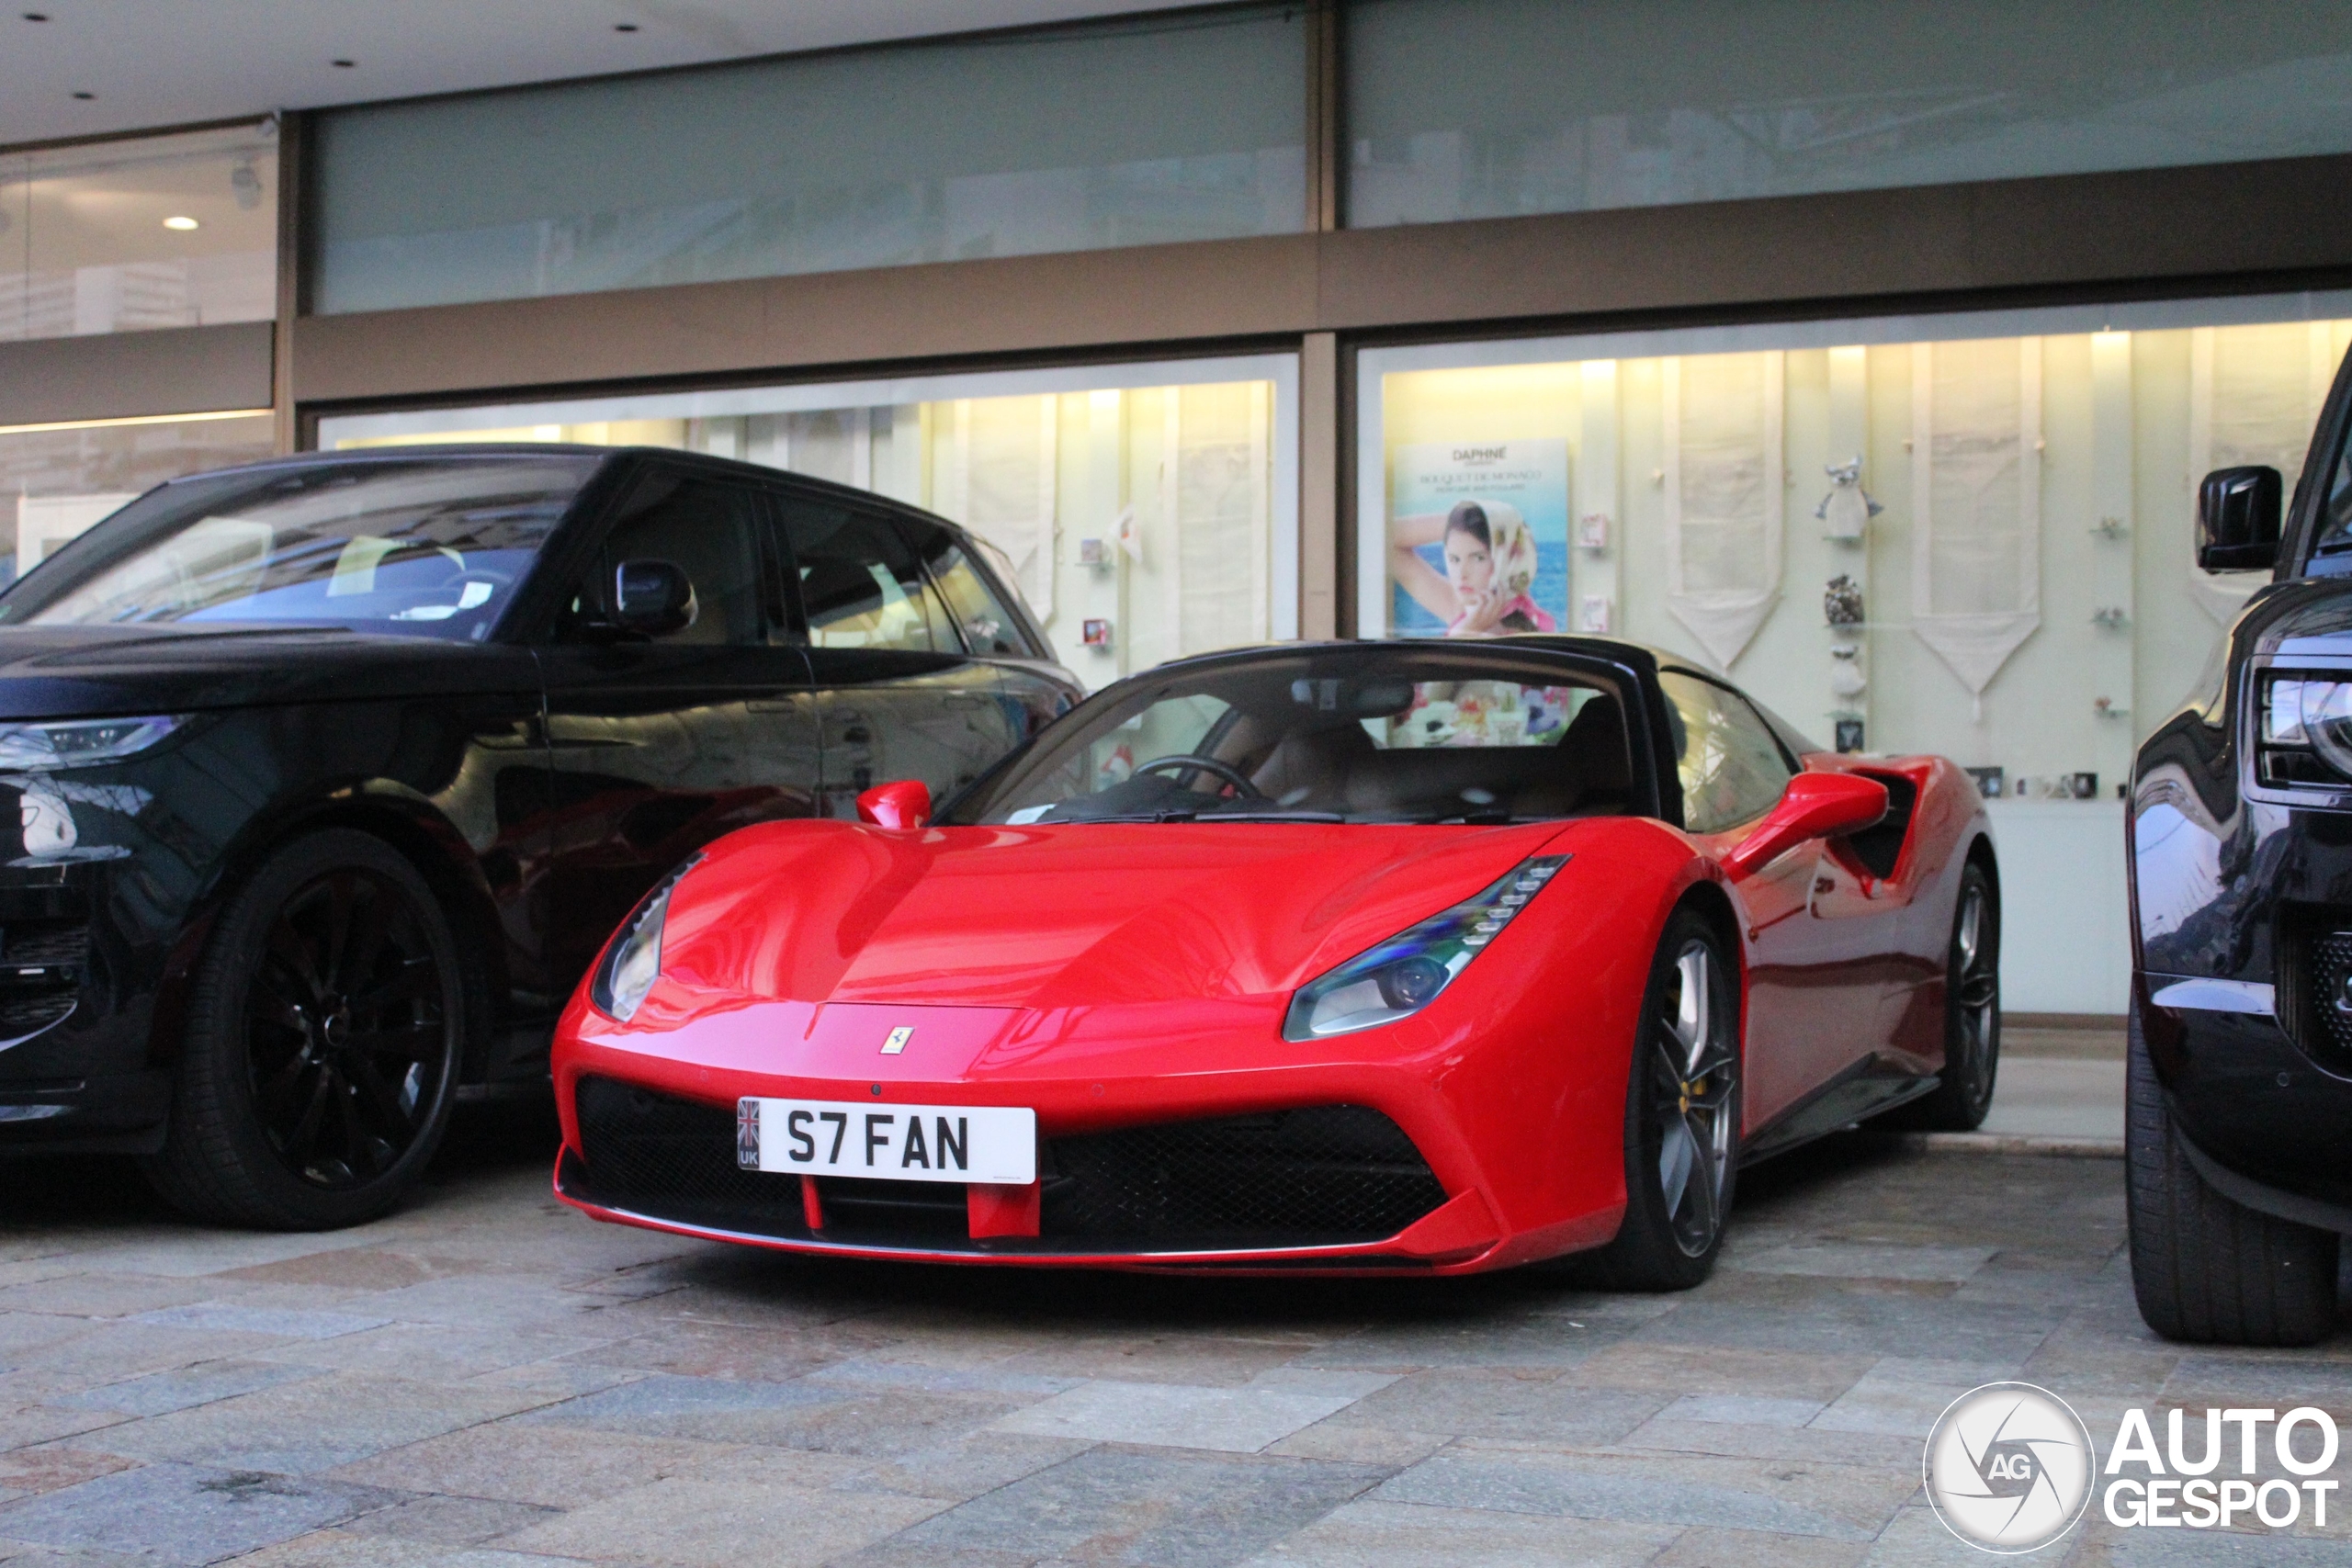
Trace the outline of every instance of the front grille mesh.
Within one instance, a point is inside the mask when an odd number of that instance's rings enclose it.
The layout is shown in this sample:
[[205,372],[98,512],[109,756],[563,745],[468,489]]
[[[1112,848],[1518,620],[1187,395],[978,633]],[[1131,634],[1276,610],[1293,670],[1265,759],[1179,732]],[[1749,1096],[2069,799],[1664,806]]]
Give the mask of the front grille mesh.
[[2343,1004],[2352,1000],[2346,990],[2347,979],[2352,979],[2352,930],[2314,933],[2307,939],[2300,1003],[2292,1010],[2297,1022],[2297,1043],[2320,1065],[2340,1074],[2352,1074],[2352,1012]]
[[[1265,1114],[1156,1124],[1046,1141],[1041,1150],[1042,1235],[1036,1238],[970,1239],[960,1185],[820,1179],[828,1240],[856,1244],[995,1252],[1171,1251],[1312,1247],[1377,1241],[1394,1235],[1444,1202],[1445,1193],[1408,1137],[1385,1114],[1362,1107],[1330,1106]],[[584,1168],[569,1160],[560,1179],[568,1194],[654,1218],[786,1239],[809,1239],[797,1180],[737,1167],[735,1112],[589,1077],[577,1089],[577,1111]]]

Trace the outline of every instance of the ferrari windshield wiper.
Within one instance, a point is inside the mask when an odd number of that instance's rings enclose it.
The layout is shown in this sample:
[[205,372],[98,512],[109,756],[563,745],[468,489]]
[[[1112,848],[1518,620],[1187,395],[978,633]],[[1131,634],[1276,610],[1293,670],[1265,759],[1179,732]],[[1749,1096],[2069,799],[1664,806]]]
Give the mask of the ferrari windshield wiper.
[[1206,812],[1191,809],[1170,809],[1149,813],[1136,813],[1063,818],[1061,823],[1176,823],[1232,821],[1284,822],[1342,822],[1348,819],[1340,814],[1322,811]]

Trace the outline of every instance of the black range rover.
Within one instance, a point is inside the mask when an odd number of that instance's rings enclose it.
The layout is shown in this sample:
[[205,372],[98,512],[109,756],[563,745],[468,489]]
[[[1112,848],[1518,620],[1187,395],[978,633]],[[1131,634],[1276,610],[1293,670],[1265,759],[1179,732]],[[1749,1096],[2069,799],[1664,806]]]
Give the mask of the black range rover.
[[2172,1339],[2275,1345],[2315,1342],[2335,1325],[2340,1236],[2352,1233],[2352,362],[2340,369],[2292,502],[2282,508],[2282,477],[2268,467],[2221,469],[2203,479],[2199,499],[2200,567],[2272,570],[2273,577],[2236,619],[2190,702],[2153,734],[2138,753],[2128,816],[2134,961],[2128,1089],[2129,1204],[2135,1295],[2147,1324]]
[[656,450],[515,446],[390,449],[266,463],[168,482],[89,530],[0,595],[0,1152],[106,1149],[138,1154],[164,1195],[201,1217],[289,1228],[348,1224],[392,1204],[433,1152],[459,1085],[544,1077],[551,1021],[608,932],[662,876],[719,833],[774,817],[854,813],[855,793],[879,780],[918,777],[943,795],[986,769],[1080,694],[986,547],[944,521],[860,492],[752,466]]

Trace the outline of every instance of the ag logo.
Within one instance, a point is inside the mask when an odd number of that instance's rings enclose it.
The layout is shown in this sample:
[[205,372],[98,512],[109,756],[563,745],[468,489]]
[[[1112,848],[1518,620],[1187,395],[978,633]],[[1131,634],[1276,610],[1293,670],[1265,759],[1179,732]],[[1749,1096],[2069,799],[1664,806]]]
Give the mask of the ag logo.
[[2062,1538],[2076,1524],[2090,1499],[2096,1460],[2088,1432],[2072,1408],[2045,1390],[2024,1382],[1997,1382],[1974,1389],[1952,1403],[1939,1417],[1927,1442],[1923,1463],[1924,1488],[1939,1518],[1960,1540],[1986,1551],[2007,1554],[2032,1552]]

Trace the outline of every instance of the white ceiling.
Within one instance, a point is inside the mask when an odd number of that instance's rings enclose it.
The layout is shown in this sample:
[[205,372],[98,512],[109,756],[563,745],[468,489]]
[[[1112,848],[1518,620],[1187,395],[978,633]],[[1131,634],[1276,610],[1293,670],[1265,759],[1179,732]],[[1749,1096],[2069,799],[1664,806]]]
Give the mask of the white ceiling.
[[280,108],[302,108],[1169,7],[1198,0],[0,0],[0,145],[227,118]]

